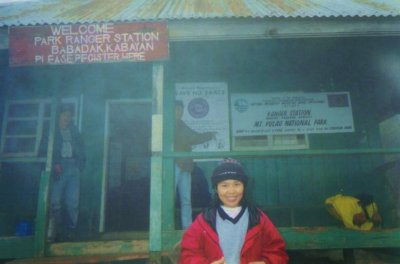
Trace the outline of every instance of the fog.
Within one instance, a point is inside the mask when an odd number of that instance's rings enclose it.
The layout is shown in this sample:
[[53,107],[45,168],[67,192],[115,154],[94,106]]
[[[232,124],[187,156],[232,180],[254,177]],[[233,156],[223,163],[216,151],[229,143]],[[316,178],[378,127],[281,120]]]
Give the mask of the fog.
[[[75,65],[8,67],[8,51],[2,50],[0,54],[0,98],[1,138],[19,125],[6,122],[6,104],[16,100],[39,100],[55,98],[68,98],[73,100],[80,114],[76,116],[87,150],[87,164],[81,179],[80,214],[79,228],[83,233],[81,239],[94,239],[102,227],[106,231],[147,231],[149,222],[151,116],[152,112],[152,62],[142,62],[101,63]],[[345,91],[351,94],[355,131],[351,133],[309,136],[309,149],[316,150],[371,148],[381,148],[379,123],[400,112],[400,55],[398,51],[400,37],[365,37],[361,38],[335,38],[178,42],[170,44],[170,55],[168,60],[162,62],[164,66],[165,105],[172,105],[175,83],[192,83],[225,82],[230,93],[320,92]],[[317,160],[330,166],[327,172],[322,168],[312,170],[313,162],[318,163],[307,158],[281,160],[288,166],[273,164],[269,169],[285,178],[264,177],[261,172],[248,164],[257,164],[263,169],[270,160],[261,158],[247,159],[244,164],[256,175],[252,198],[266,205],[321,203],[327,194],[342,188],[351,191],[355,183],[368,188],[369,176],[382,157],[373,156],[371,164],[362,159],[356,167],[353,179],[345,178],[330,162],[328,157]],[[23,166],[17,162],[4,164],[0,181],[1,210],[7,213],[0,235],[13,234],[15,222],[22,218],[35,219],[40,175],[44,161],[35,161]],[[321,186],[320,190],[313,192],[294,167],[301,167],[313,174],[309,180]],[[200,163],[208,183],[215,161]],[[164,109],[166,131],[171,130],[172,109]],[[39,134],[35,134],[35,149],[28,156],[36,159]],[[336,161],[341,169],[345,170],[353,166],[340,159]],[[293,182],[299,184],[298,188],[308,190],[300,195],[294,192]],[[275,215],[277,220],[290,224],[287,215]],[[264,194],[263,188],[276,189],[281,188],[279,193]],[[362,134],[367,133],[367,143],[360,145]],[[318,173],[325,173],[326,183],[318,178]],[[173,172],[168,172],[166,180],[172,180]],[[209,184],[209,193],[214,192]],[[21,126],[32,130],[32,126]],[[18,135],[24,132],[13,131]],[[288,178],[291,173],[295,179]],[[377,185],[372,190],[381,188]]]

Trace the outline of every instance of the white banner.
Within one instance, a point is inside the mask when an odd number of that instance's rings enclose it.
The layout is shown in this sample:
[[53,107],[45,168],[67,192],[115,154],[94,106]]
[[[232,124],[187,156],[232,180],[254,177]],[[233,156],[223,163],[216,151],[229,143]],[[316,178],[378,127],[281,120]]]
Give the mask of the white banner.
[[226,83],[176,83],[176,100],[182,100],[184,104],[184,111],[182,119],[186,124],[194,130],[200,132],[217,132],[216,139],[192,147],[193,151],[230,151],[229,118],[228,90]]
[[235,136],[243,136],[266,135],[289,134],[333,133],[354,132],[354,128],[350,96],[348,92],[334,92],[330,93],[275,93],[253,94],[231,94],[232,128],[232,134]]

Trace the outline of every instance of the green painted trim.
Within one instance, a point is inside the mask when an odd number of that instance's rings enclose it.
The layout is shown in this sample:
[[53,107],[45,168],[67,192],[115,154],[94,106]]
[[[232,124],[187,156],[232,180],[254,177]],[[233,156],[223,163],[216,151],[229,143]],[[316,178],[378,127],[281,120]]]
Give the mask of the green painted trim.
[[392,148],[388,149],[382,148],[374,148],[372,149],[348,149],[314,150],[284,150],[262,151],[247,151],[205,152],[165,152],[163,157],[170,158],[187,157],[189,156],[195,158],[209,158],[234,157],[255,157],[278,156],[307,156],[338,155],[353,155],[358,154],[362,155],[381,154],[393,154],[400,153],[400,148]]
[[[37,257],[41,257],[45,255],[45,244],[47,233],[48,207],[48,201],[49,191],[52,171],[53,165],[53,149],[54,143],[55,133],[57,126],[57,106],[59,105],[60,99],[58,98],[53,98],[51,108],[51,118],[50,129],[47,152],[46,167],[44,171],[42,171],[40,181],[35,224],[34,243],[34,255]],[[58,88],[56,91],[58,92]]]
[[164,83],[164,66],[163,62],[154,62],[152,66],[152,102],[153,100],[152,109],[152,113],[155,114],[163,114],[163,109],[164,109],[163,105]]
[[46,256],[52,257],[59,256],[86,256],[120,254],[124,254],[145,253],[149,252],[149,240],[116,240],[114,241],[101,241],[79,242],[56,243],[49,245],[46,251]]
[[[293,227],[278,228],[286,243],[286,249],[291,250],[330,249],[355,248],[400,248],[400,228],[375,230],[371,231],[356,231],[338,227]],[[110,241],[74,242],[52,244],[47,247],[46,256],[50,257],[65,256],[79,256],[123,254],[143,254],[149,252],[149,241],[147,240],[116,240]],[[1,258],[23,258],[32,257],[33,251],[33,237],[17,238],[0,238]],[[172,251],[183,235],[183,230],[162,232],[162,250],[156,251],[150,251],[152,253]]]
[[0,162],[9,162],[9,163],[14,162],[21,163],[19,162],[38,163],[44,163],[46,162],[46,158],[44,157],[12,157],[0,156]]
[[151,252],[149,256],[149,260],[148,263],[155,264],[161,264],[162,262],[162,256],[161,252]]
[[163,213],[163,217],[162,221],[163,225],[162,229],[165,231],[175,230],[175,173],[175,164],[174,159],[170,158],[166,158],[164,154],[166,151],[171,153],[174,149],[175,109],[175,83],[170,83],[164,91],[164,103],[163,146],[163,203],[162,207]]
[[163,168],[163,193],[162,216],[163,214],[162,225],[163,223],[162,230],[165,231],[174,230],[175,228],[175,184],[174,186],[175,178],[174,172],[175,170],[175,165],[173,159],[164,159]]
[[47,231],[46,232],[47,226],[47,222],[48,208],[47,204],[48,199],[49,187],[50,177],[51,173],[48,171],[42,171],[40,182],[38,199],[37,206],[36,218],[35,223],[35,229],[34,233],[35,235],[34,240],[34,244],[35,256],[44,256],[45,252],[45,243]]
[[[161,120],[153,118],[152,121],[152,137],[154,138],[161,139],[161,142],[156,143],[153,139],[151,148],[152,150],[151,165],[150,188],[150,209],[149,244],[149,251],[154,252],[161,251],[161,245],[162,219],[163,179],[163,160],[162,156],[163,136],[163,109],[164,77],[164,68],[163,63],[159,62],[153,63],[152,72],[152,112],[153,116],[160,116]],[[153,123],[161,121],[161,124]],[[160,146],[156,146],[157,144],[161,144],[161,151]],[[156,131],[155,127],[159,127]]]
[[34,255],[33,240],[34,240],[33,236],[28,236],[30,237],[1,237],[0,240],[0,259],[15,258],[28,258],[33,256]]
[[[291,250],[327,249],[356,248],[400,248],[400,228],[385,229],[368,231],[358,231],[337,227],[282,227],[284,228],[277,228],[286,242],[286,249]],[[168,251],[172,250],[176,244],[181,238],[184,232],[176,230],[178,231],[163,232],[163,250]]]
[[149,251],[161,251],[161,247],[162,217],[162,157],[158,156],[153,156],[151,159],[151,182],[150,189],[151,187],[150,198],[150,232],[149,236],[150,242]]
[[176,230],[174,231],[167,231],[163,232],[162,237],[163,235],[163,250],[166,251],[171,251],[181,239],[184,232],[183,230]]
[[321,227],[303,228],[299,227],[297,228],[278,228],[281,234],[284,238],[287,244],[287,249],[323,249],[346,248],[395,248],[400,247],[400,228],[368,231],[359,231],[342,228],[332,227]]

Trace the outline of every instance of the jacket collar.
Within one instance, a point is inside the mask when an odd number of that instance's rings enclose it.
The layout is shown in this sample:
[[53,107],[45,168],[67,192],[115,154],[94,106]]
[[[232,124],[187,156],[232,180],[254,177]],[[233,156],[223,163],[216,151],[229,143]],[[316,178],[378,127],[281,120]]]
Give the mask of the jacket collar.
[[245,211],[247,208],[247,206],[242,206],[238,215],[234,218],[230,217],[221,206],[218,206],[217,209],[218,214],[223,220],[227,220],[233,223],[234,224],[236,224],[240,219],[243,215]]
[[[206,223],[216,232],[216,218],[217,208],[218,207],[214,206],[208,208],[203,211],[203,217]],[[252,205],[248,204],[247,206],[249,215],[249,223],[248,230],[252,229],[252,228],[260,223],[260,213],[259,209]]]
[[[261,219],[261,215],[260,210],[253,206],[248,206],[249,218],[249,225],[248,230],[246,234],[245,241],[242,250],[242,254],[252,247],[254,243],[254,238],[261,234],[261,228],[259,224],[262,220]],[[216,225],[215,227],[217,209],[213,207],[212,208],[208,208],[204,210],[201,218],[200,224],[214,242],[219,246],[219,239],[216,230]]]

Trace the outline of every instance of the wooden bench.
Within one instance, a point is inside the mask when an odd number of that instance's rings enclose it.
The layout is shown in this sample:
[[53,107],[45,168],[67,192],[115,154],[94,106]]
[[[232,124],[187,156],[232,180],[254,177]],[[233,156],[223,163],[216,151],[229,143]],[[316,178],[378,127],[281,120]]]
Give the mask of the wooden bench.
[[[356,231],[338,227],[284,227],[278,228],[286,242],[287,250],[310,250],[333,249],[343,249],[345,259],[347,263],[352,263],[352,249],[369,248],[400,248],[400,228],[388,228],[369,231]],[[123,240],[57,243],[49,245],[47,249],[47,257],[41,258],[20,259],[9,262],[11,264],[40,263],[100,263],[106,261],[120,261],[140,259],[147,259],[151,257],[148,247],[148,240],[141,240],[125,239]],[[163,245],[166,247],[164,252],[159,253],[159,257],[167,257],[172,261],[176,261],[179,256],[179,241],[182,235],[183,231],[172,231],[163,234]]]
[[287,249],[292,250],[322,249],[359,248],[395,248],[400,247],[400,228],[380,229],[369,231],[361,231],[351,230],[339,227],[292,227],[288,228],[278,228],[287,243]]
[[[352,249],[371,248],[400,248],[400,227],[388,227],[380,228],[369,231],[360,231],[347,229],[341,226],[340,222],[330,216],[326,210],[325,205],[317,206],[304,206],[281,205],[277,206],[260,207],[268,215],[273,220],[274,213],[281,212],[288,216],[288,223],[289,227],[277,227],[286,242],[286,246],[287,250],[312,250],[343,249],[344,257],[347,263],[352,263]],[[300,213],[309,210],[314,210],[326,215],[326,219],[330,219],[330,224],[337,224],[335,225],[325,226],[295,227],[300,221]],[[201,209],[197,208],[193,210],[200,213]]]
[[333,249],[343,249],[343,256],[346,263],[354,263],[354,258],[353,249],[370,248],[400,248],[400,228],[393,228],[377,229],[369,231],[361,231],[351,230],[339,227],[293,227],[289,228],[278,228],[287,243],[287,250],[310,250]]

